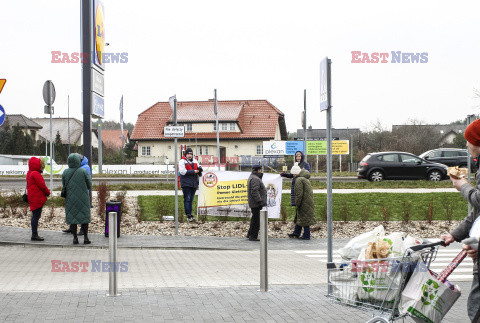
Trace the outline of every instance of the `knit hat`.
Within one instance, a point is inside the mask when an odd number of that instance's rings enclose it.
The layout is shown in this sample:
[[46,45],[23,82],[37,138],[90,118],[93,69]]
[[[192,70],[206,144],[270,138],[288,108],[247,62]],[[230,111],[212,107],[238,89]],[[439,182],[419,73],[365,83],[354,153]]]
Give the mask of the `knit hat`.
[[478,119],[474,121],[466,128],[464,135],[465,139],[471,144],[475,146],[480,146],[480,119]]
[[300,173],[301,169],[298,165],[298,163],[297,161],[291,169],[291,174],[296,175],[298,175]]
[[262,165],[256,164],[258,165],[253,165],[252,168],[252,170],[257,171],[262,168]]
[[192,148],[187,148],[184,153],[184,155],[189,154],[189,153],[193,154],[193,152]]

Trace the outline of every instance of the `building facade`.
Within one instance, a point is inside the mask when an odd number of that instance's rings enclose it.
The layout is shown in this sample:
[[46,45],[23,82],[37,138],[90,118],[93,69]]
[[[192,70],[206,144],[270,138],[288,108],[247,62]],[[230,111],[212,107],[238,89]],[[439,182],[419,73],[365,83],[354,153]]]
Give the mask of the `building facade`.
[[[287,135],[284,114],[267,100],[236,100],[234,101],[218,101],[218,108],[220,152],[220,162],[232,164],[243,163],[242,158],[250,160],[254,157],[263,157],[263,141],[274,140],[287,140]],[[218,163],[216,121],[213,99],[208,101],[177,102],[177,124],[185,127],[185,138],[178,138],[178,157],[180,157],[180,146],[185,145],[193,149],[194,153],[202,164]],[[175,158],[174,138],[164,137],[164,127],[173,125],[173,111],[168,102],[158,102],[138,116],[136,124],[130,138],[137,142],[138,150],[137,164],[165,164],[167,160],[172,163]]]

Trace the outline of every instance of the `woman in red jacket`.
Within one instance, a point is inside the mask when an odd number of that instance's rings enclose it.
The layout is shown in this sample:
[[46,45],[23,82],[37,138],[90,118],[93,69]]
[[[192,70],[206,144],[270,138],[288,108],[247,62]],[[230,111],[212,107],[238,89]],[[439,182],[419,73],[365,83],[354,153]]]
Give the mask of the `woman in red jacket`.
[[42,241],[45,239],[38,235],[38,224],[42,211],[42,207],[46,202],[50,192],[46,185],[43,177],[41,174],[45,167],[45,163],[43,159],[33,157],[29,159],[28,167],[29,165],[29,170],[26,177],[27,185],[27,189],[28,201],[32,215],[31,224],[32,230],[32,234],[31,241]]

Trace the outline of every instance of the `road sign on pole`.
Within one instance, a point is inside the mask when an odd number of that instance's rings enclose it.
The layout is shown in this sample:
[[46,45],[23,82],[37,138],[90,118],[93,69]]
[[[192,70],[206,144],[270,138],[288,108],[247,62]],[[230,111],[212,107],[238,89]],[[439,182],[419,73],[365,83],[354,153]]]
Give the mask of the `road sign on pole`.
[[[333,213],[332,204],[332,129],[331,122],[332,118],[331,113],[331,77],[331,72],[330,68],[331,64],[331,60],[326,57],[320,62],[320,111],[327,110],[327,116],[326,120],[327,126],[327,246],[328,248],[327,261],[332,263],[333,253],[333,239],[332,235],[333,223],[332,217]],[[332,291],[331,284],[329,284],[328,289],[329,295]],[[328,282],[330,283],[330,276],[328,276]]]
[[6,116],[6,114],[4,109],[0,104],[0,126],[4,123]]
[[6,82],[6,79],[0,79],[0,93],[1,93]]
[[53,105],[54,102],[56,97],[56,93],[55,88],[52,82],[53,81],[48,80],[44,83],[43,90],[43,96],[45,104],[50,106]]

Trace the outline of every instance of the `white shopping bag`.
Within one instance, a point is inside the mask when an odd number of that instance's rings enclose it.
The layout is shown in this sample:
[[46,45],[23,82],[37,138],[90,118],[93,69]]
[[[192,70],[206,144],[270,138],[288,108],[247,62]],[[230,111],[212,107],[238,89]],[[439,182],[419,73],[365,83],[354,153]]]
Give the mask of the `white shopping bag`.
[[362,249],[367,247],[369,242],[374,242],[378,238],[383,238],[385,234],[384,226],[380,225],[369,232],[364,233],[352,239],[342,248],[337,251],[343,259],[347,260],[358,259]]
[[331,273],[330,278],[331,285],[333,286],[332,291],[333,296],[339,301],[343,303],[348,304],[354,305],[357,297],[356,274],[351,271],[351,265],[343,267],[343,270],[339,270]]
[[357,282],[358,288],[357,294],[359,301],[370,304],[380,306],[383,302],[383,306],[391,308],[398,292],[401,277],[401,273],[397,270],[392,270],[392,260],[384,260],[380,261],[359,261],[357,268],[352,269],[358,272]]
[[438,280],[427,270],[414,272],[402,293],[399,309],[402,314],[409,313],[420,322],[424,322],[435,323],[440,322],[460,296],[461,292],[456,284],[453,290],[447,285]]
[[471,237],[480,238],[480,216],[478,217],[477,217],[472,226],[469,232],[469,237]]
[[389,257],[397,257],[403,255],[404,251],[402,250],[404,241],[407,236],[405,232],[394,232],[384,237],[383,240],[388,242],[390,246],[390,253]]

